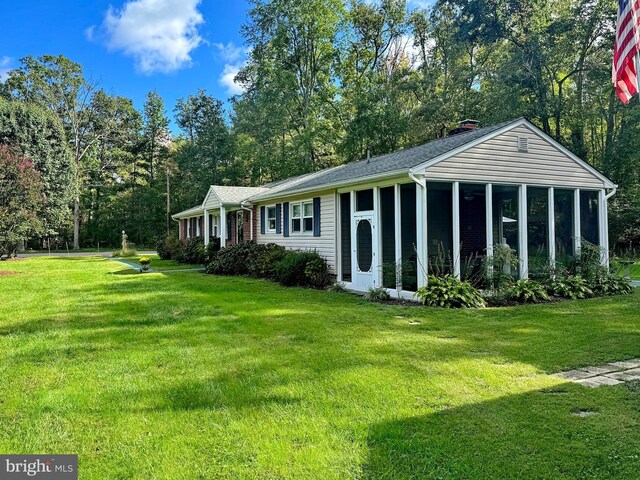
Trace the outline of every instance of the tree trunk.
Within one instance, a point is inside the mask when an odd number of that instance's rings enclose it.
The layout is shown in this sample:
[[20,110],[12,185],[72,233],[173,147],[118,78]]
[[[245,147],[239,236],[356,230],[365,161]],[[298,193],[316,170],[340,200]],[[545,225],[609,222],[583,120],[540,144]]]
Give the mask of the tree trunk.
[[80,214],[80,200],[78,195],[74,200],[74,207],[73,218],[74,222],[73,229],[73,247],[76,251],[80,248],[79,243]]

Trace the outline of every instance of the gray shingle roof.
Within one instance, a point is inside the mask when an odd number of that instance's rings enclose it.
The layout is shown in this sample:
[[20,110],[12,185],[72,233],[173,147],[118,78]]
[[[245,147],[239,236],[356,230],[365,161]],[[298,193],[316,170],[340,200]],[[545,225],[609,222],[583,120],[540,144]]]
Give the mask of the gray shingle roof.
[[[324,186],[360,180],[372,176],[382,175],[386,173],[390,174],[397,171],[407,170],[496,131],[518,120],[517,119],[486,127],[472,130],[452,136],[435,140],[425,144],[391,153],[323,170],[315,173],[309,178],[277,190],[278,193],[287,194],[316,187],[320,188]],[[265,193],[252,197],[251,200],[258,200],[262,198],[271,197],[274,191],[270,190]]]
[[232,204],[238,204],[249,197],[263,193],[269,190],[268,187],[250,187],[228,186],[223,186],[215,185],[211,187],[220,200],[223,205]]

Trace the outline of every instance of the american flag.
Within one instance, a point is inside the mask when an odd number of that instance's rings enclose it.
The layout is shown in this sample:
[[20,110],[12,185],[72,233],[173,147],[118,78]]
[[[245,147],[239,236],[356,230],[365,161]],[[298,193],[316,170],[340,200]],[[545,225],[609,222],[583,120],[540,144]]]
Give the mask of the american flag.
[[619,0],[618,5],[618,12],[616,30],[616,37],[614,47],[613,70],[612,75],[617,95],[626,105],[632,97],[638,93],[638,86],[636,56],[638,55],[640,43],[640,0]]

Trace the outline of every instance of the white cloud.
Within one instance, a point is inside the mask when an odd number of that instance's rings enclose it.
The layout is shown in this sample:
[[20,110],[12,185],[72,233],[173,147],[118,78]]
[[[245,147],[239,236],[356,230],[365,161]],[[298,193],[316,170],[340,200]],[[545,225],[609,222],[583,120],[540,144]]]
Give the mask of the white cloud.
[[[133,58],[139,71],[146,74],[157,72],[171,72],[190,65],[191,61],[190,53],[204,41],[198,32],[198,26],[205,21],[198,10],[198,6],[201,0],[130,0],[119,11],[111,7],[106,14],[101,30],[109,49],[123,51],[125,55]],[[90,27],[86,32],[87,38],[93,38],[96,32]]]
[[212,44],[217,50],[217,57],[225,62],[223,70],[219,78],[219,84],[225,87],[229,95],[235,95],[244,93],[244,88],[238,83],[234,81],[235,77],[241,68],[246,64],[247,58],[250,52],[249,48],[237,46],[232,42],[228,42],[227,44],[219,43]]
[[235,77],[239,71],[242,65],[234,65],[226,64],[218,82],[226,88],[228,94],[233,95],[241,94],[244,92],[244,88],[240,84],[235,81]]
[[8,77],[8,73],[11,69],[10,65],[12,60],[11,57],[5,56],[1,57],[0,58],[0,82],[4,82]]
[[233,63],[243,59],[248,52],[248,48],[237,46],[232,42],[228,42],[226,45],[222,43],[213,43],[214,47],[218,50],[218,54],[224,61]]

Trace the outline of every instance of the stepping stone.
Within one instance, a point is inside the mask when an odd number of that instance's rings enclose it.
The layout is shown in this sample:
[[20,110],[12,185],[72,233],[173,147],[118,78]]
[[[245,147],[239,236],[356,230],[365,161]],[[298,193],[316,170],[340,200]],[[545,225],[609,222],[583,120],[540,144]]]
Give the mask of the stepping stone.
[[562,372],[551,375],[553,376],[573,381],[578,380],[589,378],[589,377],[593,377],[598,374],[592,374],[584,371],[578,370],[569,370],[571,371]]
[[613,362],[606,365],[609,366],[613,366],[618,368],[619,369],[632,369],[639,368],[640,366],[640,359],[631,359],[629,360],[617,362]]
[[598,414],[594,411],[583,411],[585,410],[582,411],[572,412],[571,415],[583,418]]
[[633,381],[640,380],[640,368],[636,368],[638,369],[634,369],[618,372],[610,373],[605,376],[607,376],[614,379],[624,381]]
[[619,368],[607,365],[592,367],[587,367],[578,369],[578,370],[595,375],[601,375],[620,370]]
[[603,385],[607,385],[611,386],[616,385],[623,383],[622,381],[604,376],[598,376],[594,377],[578,380],[574,383],[593,388],[599,387]]

